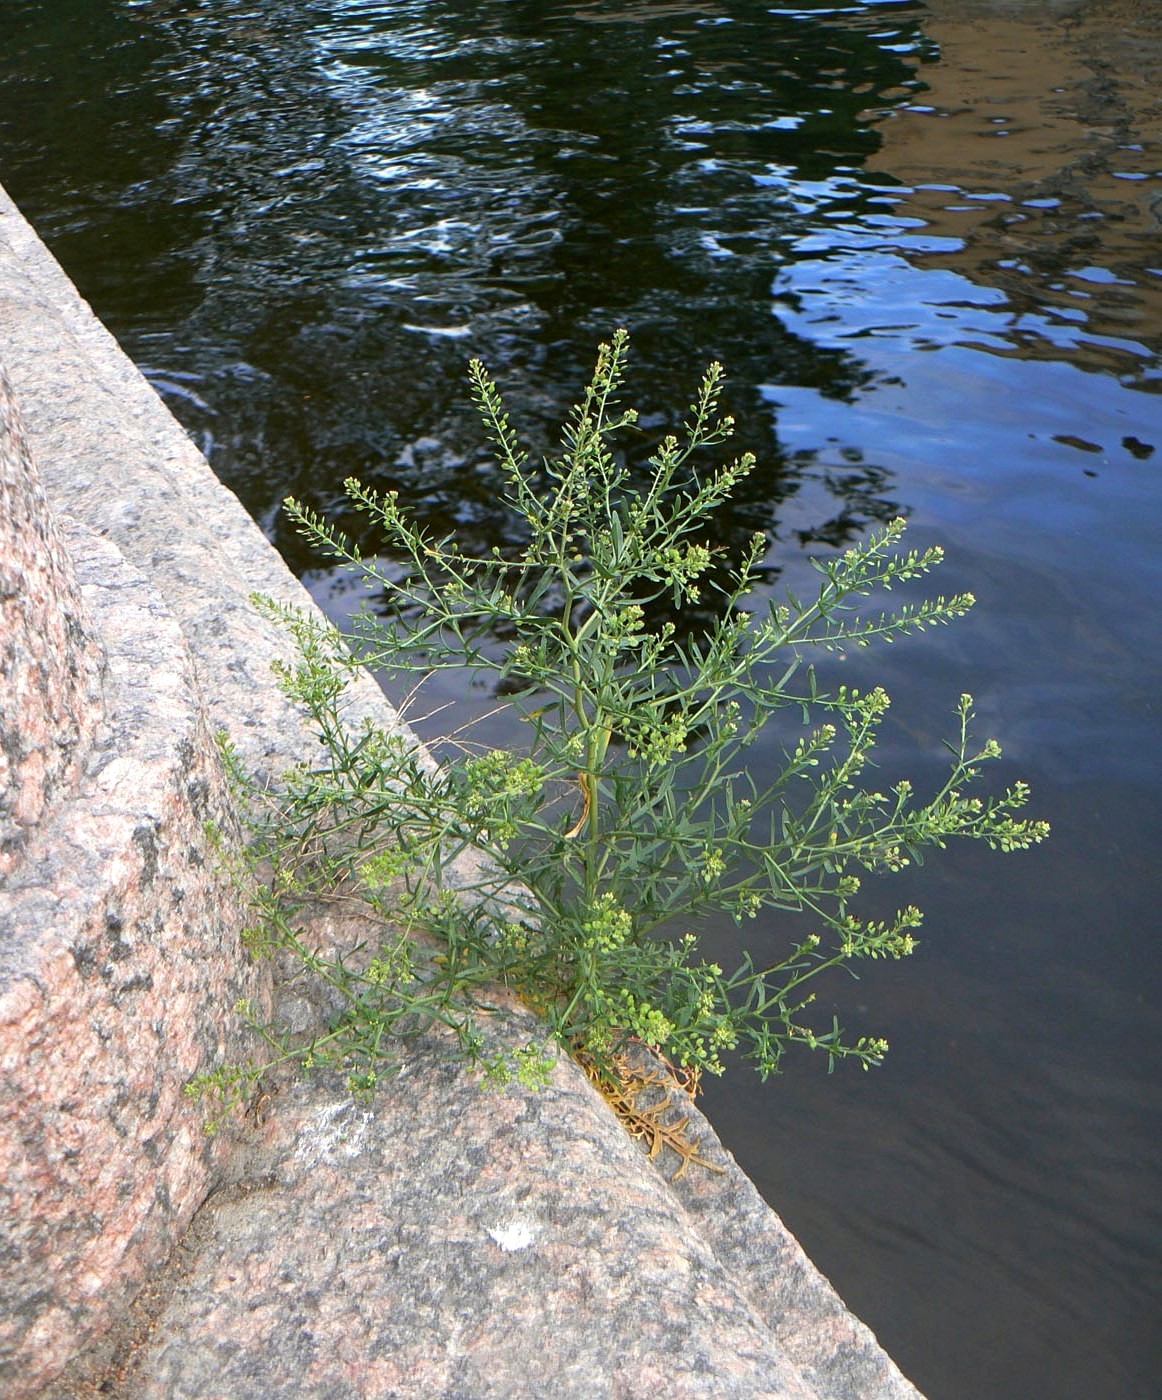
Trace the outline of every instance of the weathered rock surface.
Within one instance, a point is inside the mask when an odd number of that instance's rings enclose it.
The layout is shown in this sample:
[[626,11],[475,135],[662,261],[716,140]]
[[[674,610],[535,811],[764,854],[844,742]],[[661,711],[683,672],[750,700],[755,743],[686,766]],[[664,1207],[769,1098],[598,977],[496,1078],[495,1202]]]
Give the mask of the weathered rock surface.
[[[5,193],[0,188],[0,360],[16,390],[27,434],[49,503],[115,542],[177,619],[195,662],[210,729],[227,729],[248,769],[262,779],[310,751],[311,740],[298,716],[272,683],[271,662],[289,655],[289,640],[251,605],[255,590],[284,602],[313,609],[313,603],[235,497],[221,484],[151,387],[82,300]],[[370,706],[389,724],[395,717],[369,676],[353,694],[353,715]]]
[[244,911],[219,866],[202,823],[229,819],[215,753],[194,693],[188,653],[176,624],[113,545],[74,523],[61,532],[74,557],[86,614],[106,644],[105,706],[75,787],[34,829],[0,892],[0,1206],[4,1239],[0,1270],[0,1390],[19,1395],[53,1376],[85,1342],[117,1322],[148,1275],[166,1260],[204,1198],[227,1148],[203,1134],[197,1110],[182,1094],[187,1078],[245,1052],[237,1024],[221,1012],[243,994],[264,1001],[259,975],[242,955],[238,936]]
[[0,371],[0,879],[12,870],[33,827],[49,812],[58,793],[66,793],[74,781],[87,744],[101,712],[101,651],[82,606],[70,558],[60,539],[29,456],[21,420],[9,384]]
[[245,1157],[246,1193],[208,1203],[194,1267],[158,1320],[156,1338],[130,1389],[147,1397],[261,1393],[271,1396],[337,1397],[342,1395],[515,1397],[694,1396],[816,1396],[774,1345],[768,1327],[692,1224],[676,1212],[666,1182],[628,1138],[609,1134],[608,1111],[569,1062],[561,1062],[549,1088],[533,1095],[483,1092],[449,1058],[446,1047],[435,1041],[413,1048],[403,1071],[379,1101],[362,1106],[336,1086],[290,1085]]
[[[59,1370],[83,1336],[68,1308],[92,1321],[88,1294],[55,1308],[35,1291],[48,1251],[4,1263],[10,1288],[21,1290],[21,1338],[44,1338],[45,1360],[14,1363],[8,1340],[6,1394],[48,1396],[516,1396],[756,1396],[914,1400],[916,1393],[841,1303],[695,1113],[697,1128],[723,1176],[688,1174],[673,1186],[628,1138],[576,1067],[562,1059],[547,1091],[486,1092],[436,1037],[409,1049],[403,1071],[365,1105],[327,1078],[280,1081],[233,1146],[196,1143],[169,1107],[201,1054],[229,1053],[230,1004],[249,974],[224,920],[190,926],[160,854],[153,890],[175,936],[122,909],[117,939],[95,927],[73,942],[90,950],[70,969],[59,955],[53,973],[82,1000],[98,983],[113,988],[143,1050],[139,1062],[94,1069],[105,1119],[145,1131],[141,1100],[160,1111],[154,1180],[120,1192],[117,1151],[43,1154],[39,1204],[11,1203],[67,1240],[72,1228],[117,1271],[138,1219],[157,1213],[178,1183],[201,1181],[203,1203],[181,1245],[128,1307],[139,1272],[109,1290],[122,1319]],[[171,613],[182,633],[148,645],[159,666],[162,705],[199,688],[211,723],[228,727],[250,767],[264,773],[311,751],[309,735],[269,679],[269,661],[288,648],[246,600],[254,587],[306,606],[304,594],[0,192],[0,341],[50,498],[114,543],[146,578],[161,620]],[[32,1159],[65,1113],[51,1081],[13,1054],[23,1097],[3,1116],[3,1137]],[[103,1058],[117,1028],[83,1011],[108,1039],[65,1050],[79,1032],[59,1019],[41,1049],[43,1067]],[[106,1212],[92,1222],[67,1219],[68,1191],[95,1191]],[[494,1029],[521,1045],[538,1034],[535,1022],[514,1008]],[[389,725],[397,720],[369,680],[355,702]],[[68,884],[68,862],[45,868],[41,898]],[[161,983],[189,964],[220,982]],[[168,685],[184,644],[196,676]],[[77,829],[75,867],[90,859],[91,831]],[[170,1216],[176,1235],[187,1204]]]

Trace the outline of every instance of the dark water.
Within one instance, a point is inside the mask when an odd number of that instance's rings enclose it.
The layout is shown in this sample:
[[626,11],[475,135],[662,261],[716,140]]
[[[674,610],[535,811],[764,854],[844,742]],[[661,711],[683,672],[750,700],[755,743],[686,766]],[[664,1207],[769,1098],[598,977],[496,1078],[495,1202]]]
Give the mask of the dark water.
[[722,529],[768,533],[771,577],[800,578],[806,552],[829,550],[904,512],[917,542],[947,546],[942,589],[972,588],[980,606],[965,623],[865,663],[896,700],[882,762],[888,776],[934,772],[946,716],[966,687],[1007,749],[998,779],[1026,776],[1055,832],[1044,849],[1013,859],[957,850],[881,894],[926,908],[926,939],[917,958],[833,988],[844,1019],[890,1035],[894,1050],[879,1073],[822,1075],[812,1062],[763,1087],[740,1074],[707,1094],[710,1114],[751,1175],[848,1299],[932,1400],[1145,1398],[1162,1391],[1162,1209],[1158,1164],[1162,1133],[1162,811],[1158,657],[1162,651],[1162,110],[1157,99],[1162,11],[1155,3],[1025,3],[563,3],[283,0],[4,0],[0,12],[0,176],[87,296],[327,608],[342,613],[343,591],[312,567],[276,515],[288,489],[330,507],[346,474],[403,490],[425,518],[491,544],[509,532],[462,384],[467,358],[483,355],[500,379],[531,442],[540,443],[584,378],[596,340],[621,323],[634,333],[636,399],[650,415],[679,409],[708,357],[726,362],[741,439],[763,463]]

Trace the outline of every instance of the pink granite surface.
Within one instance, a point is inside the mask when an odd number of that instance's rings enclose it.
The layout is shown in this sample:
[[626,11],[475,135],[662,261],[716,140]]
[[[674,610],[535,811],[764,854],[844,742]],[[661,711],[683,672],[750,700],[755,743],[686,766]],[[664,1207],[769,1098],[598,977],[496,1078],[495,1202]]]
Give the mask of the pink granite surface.
[[[560,1059],[549,1087],[539,1093],[486,1091],[435,1036],[411,1047],[400,1074],[371,1103],[354,1102],[341,1085],[318,1078],[286,1082],[240,1160],[242,1190],[211,1198],[199,1221],[197,1256],[163,1312],[124,1390],[149,1400],[259,1394],[268,1397],[543,1397],[642,1397],[779,1397],[783,1400],[818,1400],[728,1269],[675,1205],[666,1180],[630,1139],[612,1126],[607,1108],[570,1060]],[[507,1032],[516,1040],[538,1033],[535,1021],[516,1015]]]
[[13,869],[31,830],[75,780],[84,749],[101,715],[101,652],[81,602],[71,562],[46,507],[43,490],[29,454],[23,426],[11,388],[0,369],[0,879]]
[[182,1095],[189,1076],[244,1053],[239,1023],[227,1010],[243,994],[264,1000],[260,978],[242,954],[238,935],[246,910],[220,869],[202,823],[229,818],[217,759],[196,700],[188,653],[176,624],[113,545],[75,526],[67,529],[87,610],[108,649],[107,709],[75,788],[35,828],[0,891],[0,1288],[0,1393],[12,1397],[33,1394],[83,1346],[117,1321],[151,1270],[165,1262],[203,1199],[229,1145],[204,1135],[197,1107]]

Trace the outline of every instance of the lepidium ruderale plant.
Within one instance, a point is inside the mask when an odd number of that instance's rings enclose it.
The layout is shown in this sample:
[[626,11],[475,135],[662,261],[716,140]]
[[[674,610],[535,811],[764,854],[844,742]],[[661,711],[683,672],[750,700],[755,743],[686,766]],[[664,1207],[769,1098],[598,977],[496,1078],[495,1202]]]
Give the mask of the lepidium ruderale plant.
[[[659,443],[646,472],[630,470],[616,445],[636,416],[620,406],[628,338],[621,331],[600,349],[592,381],[566,421],[555,457],[535,464],[523,453],[494,383],[478,361],[470,367],[472,389],[526,543],[515,554],[466,555],[452,535],[437,538],[413,523],[399,497],[346,482],[349,502],[383,538],[383,556],[367,557],[341,531],[293,500],[286,506],[301,532],[327,556],[360,575],[381,606],[358,617],[345,640],[306,614],[284,613],[300,652],[282,682],[307,708],[322,740],[322,763],[295,776],[266,829],[265,849],[278,857],[271,908],[291,938],[284,908],[304,886],[355,892],[386,941],[358,971],[334,963],[319,969],[344,988],[348,1006],[327,1045],[359,1075],[373,1074],[393,1032],[436,1015],[454,1025],[470,1055],[481,1051],[471,1008],[491,983],[513,987],[567,1049],[606,1067],[636,1038],[691,1072],[720,1072],[729,1050],[771,1074],[795,1044],[870,1066],[882,1060],[887,1043],[811,1021],[812,987],[841,965],[910,954],[922,914],[910,905],[884,921],[863,919],[854,906],[865,874],[900,870],[922,849],[963,837],[1009,852],[1043,840],[1048,825],[1019,815],[1029,794],[1022,782],[992,797],[975,793],[981,767],[1001,750],[971,737],[971,697],[958,700],[944,783],[921,796],[905,778],[886,786],[868,776],[888,694],[824,684],[809,663],[813,655],[886,641],[953,621],[972,606],[971,595],[938,596],[884,610],[872,597],[930,573],[942,553],[906,548],[904,521],[895,520],[840,556],[813,560],[818,590],[755,610],[753,589],[767,542],[757,535],[732,563],[715,556],[713,515],[754,466],[751,456],[705,465],[732,425],[718,410],[723,371],[711,364],[679,433]],[[371,666],[402,692],[440,668],[485,674],[524,735],[513,751],[447,743],[436,766],[405,738],[343,721],[345,679],[355,664]],[[708,917],[723,914],[761,933],[729,970],[703,956],[698,939]],[[751,773],[747,749],[768,724],[784,744],[774,771]],[[416,931],[439,953],[421,961],[407,950]],[[695,603],[698,625],[678,631],[671,619]]]

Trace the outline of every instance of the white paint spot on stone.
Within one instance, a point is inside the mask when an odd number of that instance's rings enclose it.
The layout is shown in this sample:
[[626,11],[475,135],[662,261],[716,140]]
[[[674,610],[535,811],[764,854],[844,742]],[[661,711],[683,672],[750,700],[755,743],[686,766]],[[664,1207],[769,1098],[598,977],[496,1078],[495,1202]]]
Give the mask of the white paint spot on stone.
[[534,1233],[531,1226],[523,1220],[512,1220],[494,1227],[489,1227],[487,1232],[500,1249],[506,1252],[516,1252],[527,1248],[533,1243]]
[[368,1132],[374,1121],[374,1113],[359,1109],[349,1102],[342,1101],[322,1107],[303,1123],[298,1136],[297,1155],[308,1167],[323,1161],[335,1162],[339,1159],[353,1159],[363,1149]]

